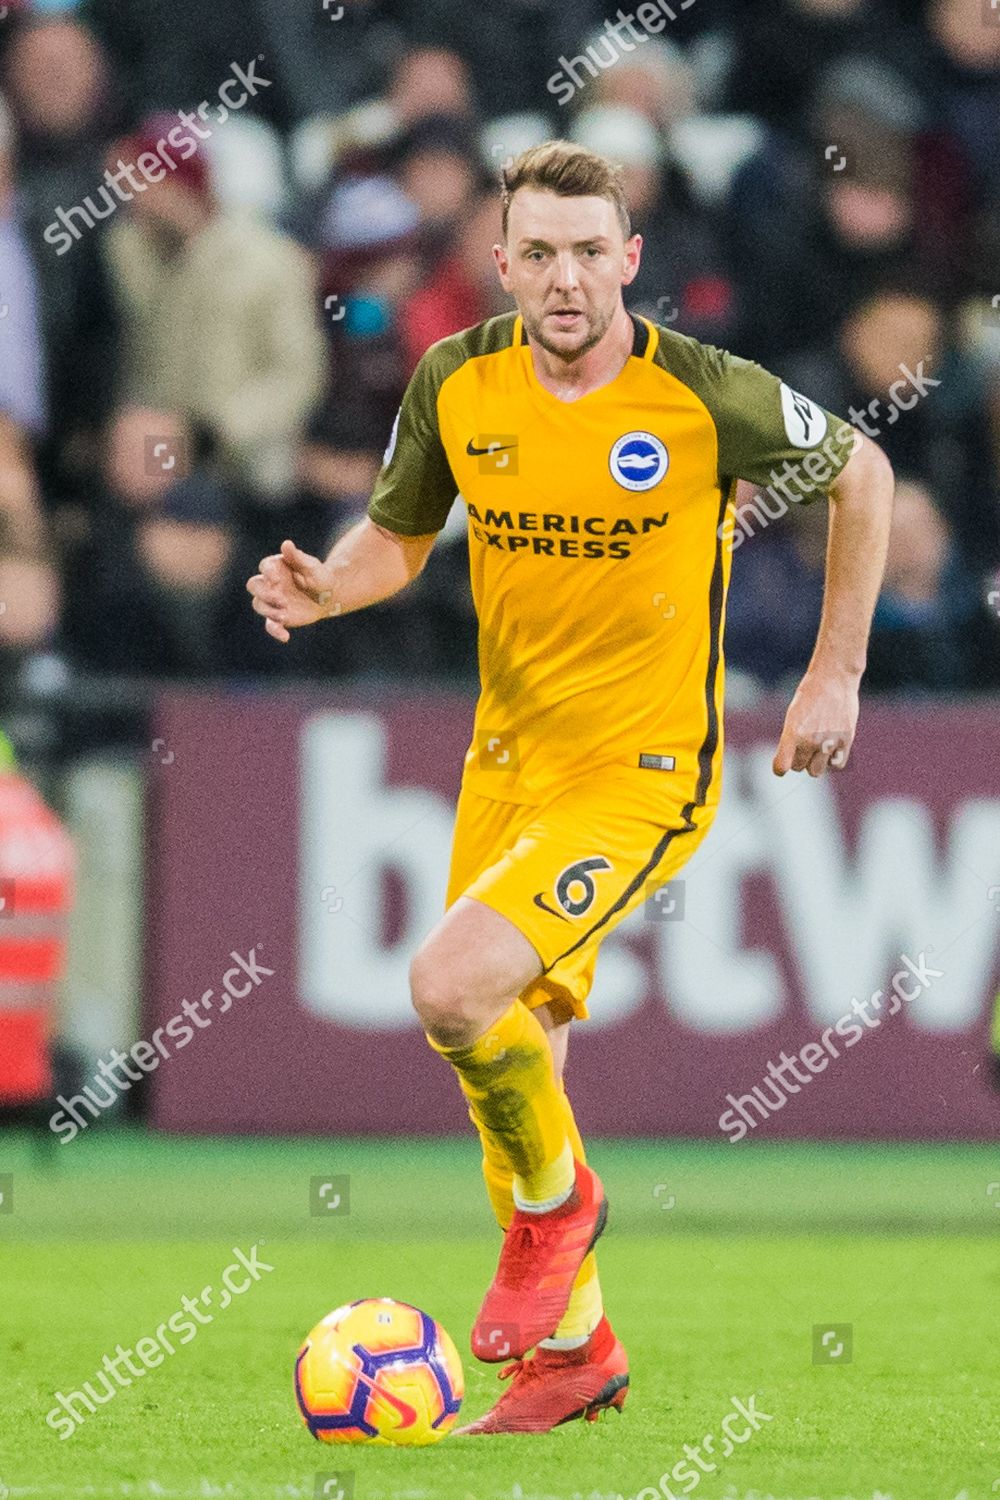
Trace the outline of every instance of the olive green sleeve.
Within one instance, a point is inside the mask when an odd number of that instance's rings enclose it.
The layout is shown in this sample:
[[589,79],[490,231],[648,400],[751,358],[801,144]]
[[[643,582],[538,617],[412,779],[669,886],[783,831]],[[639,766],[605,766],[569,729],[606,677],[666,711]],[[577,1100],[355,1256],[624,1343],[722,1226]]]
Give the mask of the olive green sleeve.
[[437,403],[439,390],[453,363],[443,345],[435,345],[422,356],[404,395],[367,511],[372,520],[389,530],[409,537],[438,532],[444,525],[458,491],[440,436]]
[[719,474],[724,483],[742,478],[763,489],[779,481],[782,494],[799,501],[808,501],[827,493],[854,451],[855,433],[852,426],[794,390],[758,364],[716,349],[719,365],[712,406],[719,442]]
[[735,479],[744,479],[763,489],[777,484],[781,493],[790,499],[809,501],[828,491],[854,450],[856,435],[854,427],[795,391],[758,364],[661,327],[656,361],[690,387],[706,405],[716,426],[718,445],[718,476],[724,489]]

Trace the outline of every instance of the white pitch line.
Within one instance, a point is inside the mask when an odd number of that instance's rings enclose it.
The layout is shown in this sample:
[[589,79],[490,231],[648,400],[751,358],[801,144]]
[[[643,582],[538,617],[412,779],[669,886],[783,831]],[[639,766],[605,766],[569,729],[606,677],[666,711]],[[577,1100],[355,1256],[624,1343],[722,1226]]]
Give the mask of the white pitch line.
[[[172,1489],[152,1480],[136,1484],[122,1483],[116,1486],[66,1485],[19,1486],[5,1484],[0,1477],[0,1500],[51,1500],[55,1497],[71,1497],[75,1500],[313,1500],[314,1489],[291,1484],[256,1487],[252,1490],[229,1483],[220,1485],[204,1479],[197,1488]],[[515,1485],[511,1491],[494,1493],[494,1500],[629,1500],[619,1492],[577,1491],[560,1495],[524,1492],[520,1485]],[[439,1500],[438,1492],[425,1489],[392,1489],[370,1488],[366,1485],[367,1500]],[[755,1489],[741,1496],[729,1491],[723,1500],[818,1500],[815,1490],[808,1496],[774,1496],[770,1491],[765,1495]],[[875,1490],[872,1494],[855,1497],[844,1495],[831,1496],[829,1500],[894,1500],[892,1493]],[[970,1500],[967,1492],[962,1491],[954,1500]]]
[[278,1485],[259,1487],[249,1490],[243,1485],[221,1485],[206,1481],[196,1488],[173,1489],[151,1480],[136,1484],[124,1483],[114,1486],[96,1486],[92,1484],[27,1486],[7,1485],[0,1479],[0,1500],[34,1500],[38,1497],[72,1497],[76,1500],[249,1500],[313,1500],[314,1490],[293,1485]]

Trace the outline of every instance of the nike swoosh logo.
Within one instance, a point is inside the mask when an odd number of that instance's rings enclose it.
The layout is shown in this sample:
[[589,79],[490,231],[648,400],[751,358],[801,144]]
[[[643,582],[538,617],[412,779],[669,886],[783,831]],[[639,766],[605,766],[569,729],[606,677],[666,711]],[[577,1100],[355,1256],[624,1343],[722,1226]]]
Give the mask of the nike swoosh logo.
[[376,1404],[386,1403],[398,1413],[402,1419],[398,1425],[400,1430],[414,1426],[419,1416],[415,1407],[395,1394],[371,1381],[369,1377],[358,1373],[357,1382],[369,1390],[369,1399]]
[[486,456],[498,452],[505,451],[516,448],[517,444],[503,445],[491,445],[484,448],[479,448],[475,446],[472,440],[469,440],[466,451],[469,456]]
[[547,905],[541,893],[537,893],[533,899],[535,905],[549,913],[558,917],[562,920],[569,921],[569,918],[563,913]]

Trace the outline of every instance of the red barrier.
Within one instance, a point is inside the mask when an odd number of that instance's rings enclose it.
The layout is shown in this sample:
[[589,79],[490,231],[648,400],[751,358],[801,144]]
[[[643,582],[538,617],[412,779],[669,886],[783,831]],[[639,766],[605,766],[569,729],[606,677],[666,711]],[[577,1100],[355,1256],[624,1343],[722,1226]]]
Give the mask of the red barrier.
[[56,985],[65,964],[66,923],[72,899],[73,853],[68,835],[32,785],[11,768],[0,773],[0,1105],[16,1105],[47,1097],[53,1088],[48,1043],[52,1028]]
[[[730,715],[724,795],[716,825],[667,900],[648,904],[605,942],[590,1003],[593,1020],[574,1029],[568,1081],[584,1129],[597,1133],[785,1137],[996,1138],[1000,1100],[986,1085],[988,1002],[996,987],[1000,892],[1000,719],[994,706],[865,709],[849,769],[819,782],[769,772],[785,705],[775,702],[756,712]],[[153,1084],[155,1122],[168,1129],[218,1131],[431,1132],[468,1127],[460,1096],[411,1017],[407,989],[408,958],[442,909],[455,795],[472,724],[472,701],[452,697],[317,699],[172,694],[160,704],[156,734],[170,751],[155,769],[151,847],[149,1032],[162,1028]],[[266,971],[242,999],[223,1000],[223,973],[249,957]]]

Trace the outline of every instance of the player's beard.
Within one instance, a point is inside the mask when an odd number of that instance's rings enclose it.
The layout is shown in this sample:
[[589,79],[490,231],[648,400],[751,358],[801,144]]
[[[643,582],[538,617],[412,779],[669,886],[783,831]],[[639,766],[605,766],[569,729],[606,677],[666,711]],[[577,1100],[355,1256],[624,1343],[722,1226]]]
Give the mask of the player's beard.
[[529,337],[536,342],[547,352],[568,363],[574,363],[600,342],[610,326],[616,309],[612,307],[605,313],[587,311],[588,332],[579,344],[568,348],[553,341],[544,333],[544,316],[538,319],[522,309],[522,318]]

